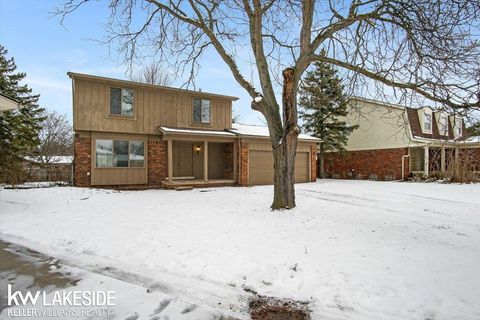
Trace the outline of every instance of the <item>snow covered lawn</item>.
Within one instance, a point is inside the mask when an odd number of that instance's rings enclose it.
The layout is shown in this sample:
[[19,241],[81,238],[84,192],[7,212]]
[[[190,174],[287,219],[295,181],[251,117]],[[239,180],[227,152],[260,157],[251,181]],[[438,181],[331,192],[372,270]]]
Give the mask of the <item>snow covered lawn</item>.
[[66,188],[19,190],[0,190],[0,238],[19,243],[56,257],[63,258],[84,266],[111,266],[122,272],[170,285],[173,292],[214,305],[218,300],[240,306],[247,303],[240,298],[243,286],[261,294],[310,301],[314,319],[480,319],[480,185],[455,185],[357,181],[326,180],[297,186],[297,208],[286,212],[270,212],[272,187],[206,189],[180,192],[160,190],[118,192],[105,190]]

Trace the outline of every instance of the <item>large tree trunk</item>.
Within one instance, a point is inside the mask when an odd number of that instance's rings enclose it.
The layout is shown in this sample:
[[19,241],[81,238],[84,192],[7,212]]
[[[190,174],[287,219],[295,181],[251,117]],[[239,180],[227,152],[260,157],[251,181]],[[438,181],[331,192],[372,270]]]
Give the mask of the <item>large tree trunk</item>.
[[294,188],[295,176],[294,167],[295,169],[295,159],[297,147],[298,137],[300,131],[297,122],[296,94],[297,92],[297,77],[296,70],[292,68],[288,68],[283,71],[283,94],[282,98],[283,110],[283,123],[284,133],[280,141],[272,141],[274,164],[274,199],[271,207],[275,210],[282,209],[290,209],[295,207],[295,192]]
[[324,179],[325,175],[324,163],[324,155],[323,144],[320,144],[319,157],[319,177],[323,179]]

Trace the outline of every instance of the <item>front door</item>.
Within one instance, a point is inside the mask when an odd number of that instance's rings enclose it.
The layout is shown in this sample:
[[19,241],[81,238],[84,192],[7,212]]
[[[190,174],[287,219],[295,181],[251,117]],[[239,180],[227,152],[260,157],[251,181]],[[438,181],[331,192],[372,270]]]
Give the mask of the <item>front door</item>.
[[173,143],[173,177],[193,177],[193,145],[191,142],[175,141]]

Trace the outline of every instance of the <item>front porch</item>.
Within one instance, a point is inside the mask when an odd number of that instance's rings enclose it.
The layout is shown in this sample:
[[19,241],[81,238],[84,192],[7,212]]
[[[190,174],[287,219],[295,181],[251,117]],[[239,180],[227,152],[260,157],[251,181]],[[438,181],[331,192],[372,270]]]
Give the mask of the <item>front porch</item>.
[[458,165],[459,159],[459,147],[439,146],[428,146],[410,148],[410,166],[412,174],[421,175],[426,177],[433,176],[444,176],[446,172],[454,169],[456,162]]
[[206,181],[202,179],[175,180],[171,181],[166,180],[162,182],[162,186],[166,189],[171,189],[187,188],[189,187],[194,188],[213,187],[235,186],[237,183],[234,179],[210,179]]
[[192,129],[187,132],[164,133],[163,139],[167,141],[167,175],[166,179],[162,181],[162,186],[168,189],[174,189],[186,187],[192,187],[196,188],[218,186],[229,186],[237,184],[237,151],[236,145],[237,141],[231,133],[223,132],[219,132],[215,135],[211,133],[203,136],[192,134]]

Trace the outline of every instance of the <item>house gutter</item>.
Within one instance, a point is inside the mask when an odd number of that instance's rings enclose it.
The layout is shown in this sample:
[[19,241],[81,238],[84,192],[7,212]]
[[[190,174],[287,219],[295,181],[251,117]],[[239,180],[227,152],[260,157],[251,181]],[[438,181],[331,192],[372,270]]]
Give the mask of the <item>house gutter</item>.
[[405,160],[406,158],[410,158],[410,154],[406,155],[403,155],[402,158],[402,171],[401,169],[402,175],[402,179],[400,180],[405,181],[404,175],[405,171]]

